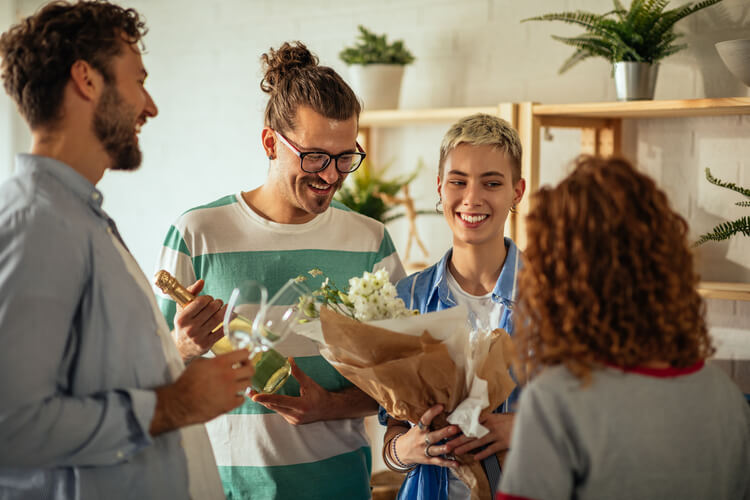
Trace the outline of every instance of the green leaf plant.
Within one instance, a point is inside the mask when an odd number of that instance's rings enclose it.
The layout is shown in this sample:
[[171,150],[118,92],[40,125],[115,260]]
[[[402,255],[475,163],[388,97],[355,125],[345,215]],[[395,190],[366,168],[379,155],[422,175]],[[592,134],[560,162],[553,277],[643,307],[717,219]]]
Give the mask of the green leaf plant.
[[[720,241],[725,240],[737,234],[743,234],[750,237],[750,216],[745,216],[733,221],[722,223],[713,228],[711,232],[702,235],[694,244],[695,247],[709,241]],[[712,176],[709,168],[706,168],[706,177],[709,182],[713,184],[739,193],[749,199],[734,203],[738,206],[743,207],[750,207],[750,189],[744,188],[731,183],[720,180]]]
[[[389,165],[374,171],[365,159],[359,169],[350,175],[346,182],[336,194],[336,200],[343,204],[352,210],[385,223],[404,217],[406,213],[393,213],[394,209],[398,208],[399,204],[388,203],[384,198],[392,198],[405,186],[412,182],[424,166],[421,160],[415,170],[410,174],[389,179],[385,178]],[[417,211],[418,214],[433,214],[433,211]]]
[[354,46],[345,48],[340,52],[339,57],[348,65],[390,64],[397,65],[407,65],[413,62],[415,58],[408,49],[406,49],[402,40],[398,40],[392,43],[388,43],[385,34],[381,35],[377,35],[361,25],[358,26],[359,34],[357,42]]
[[580,11],[553,13],[525,19],[520,22],[535,21],[558,21],[583,27],[586,33],[573,37],[564,37],[553,35],[552,38],[575,48],[574,53],[563,63],[558,72],[563,73],[582,61],[592,57],[602,57],[613,63],[625,61],[635,62],[654,63],[687,47],[677,42],[683,35],[674,31],[674,25],[685,17],[722,1],[723,0],[707,0],[696,2],[689,2],[677,8],[665,10],[670,0],[633,0],[628,10],[620,0],[613,0],[614,9],[603,14]]

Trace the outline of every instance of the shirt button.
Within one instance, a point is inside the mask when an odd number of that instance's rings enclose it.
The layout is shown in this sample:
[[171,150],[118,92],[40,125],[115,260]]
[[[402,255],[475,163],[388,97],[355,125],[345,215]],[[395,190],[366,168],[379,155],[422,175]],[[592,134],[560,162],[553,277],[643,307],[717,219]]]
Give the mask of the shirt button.
[[116,454],[116,456],[118,459],[122,459],[124,457],[124,453],[122,451],[118,451]]
[[93,192],[91,196],[93,200],[98,201],[100,199],[101,195],[97,192]]

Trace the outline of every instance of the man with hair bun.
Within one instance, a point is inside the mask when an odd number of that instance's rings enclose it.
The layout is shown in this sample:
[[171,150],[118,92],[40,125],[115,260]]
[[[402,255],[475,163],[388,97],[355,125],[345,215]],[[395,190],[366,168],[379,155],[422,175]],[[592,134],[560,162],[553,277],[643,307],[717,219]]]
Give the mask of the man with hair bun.
[[146,29],[137,12],[102,1],[52,2],[0,36],[3,84],[32,131],[31,154],[18,155],[16,172],[0,189],[0,402],[0,499],[223,499],[221,483],[204,426],[198,425],[241,404],[253,371],[246,349],[184,366],[144,276],[119,235],[114,221],[102,210],[102,194],[94,187],[107,169],[133,170],[142,162],[137,136],[143,124],[158,111],[144,84],[146,77],[139,46]]
[[[172,272],[181,282],[193,283],[193,291],[205,290],[204,306],[178,311],[174,302],[162,295],[160,305],[166,319],[175,324],[179,349],[186,360],[203,355],[222,336],[210,333],[220,320],[207,320],[201,329],[184,328],[185,318],[199,314],[210,316],[220,309],[211,305],[212,296],[226,298],[238,281],[252,279],[264,284],[273,295],[286,280],[320,267],[337,284],[376,268],[386,268],[395,282],[405,275],[388,232],[381,223],[331,202],[347,175],[358,168],[366,154],[356,142],[360,103],[350,88],[333,69],[319,65],[316,57],[300,42],[288,43],[261,56],[265,74],[260,87],[269,97],[261,139],[269,167],[267,181],[257,189],[233,194],[184,213],[168,231],[158,265]],[[377,404],[333,369],[320,355],[315,343],[293,334],[277,348],[282,354],[292,357],[292,376],[276,395],[255,395],[237,410],[214,420],[208,429],[228,498],[340,499],[370,499],[371,454],[362,417],[376,413]]]

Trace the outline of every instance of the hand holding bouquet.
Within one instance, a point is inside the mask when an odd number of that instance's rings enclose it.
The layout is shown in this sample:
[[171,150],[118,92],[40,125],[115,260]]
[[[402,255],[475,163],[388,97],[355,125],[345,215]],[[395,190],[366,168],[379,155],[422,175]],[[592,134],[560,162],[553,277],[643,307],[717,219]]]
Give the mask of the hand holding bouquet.
[[[481,437],[489,431],[480,424],[481,419],[504,401],[515,386],[508,370],[513,341],[503,330],[471,332],[467,322],[468,310],[461,306],[437,312],[419,315],[405,308],[385,270],[350,279],[348,291],[341,290],[328,280],[312,294],[317,298],[319,308],[308,307],[308,316],[321,319],[302,326],[297,332],[321,343],[321,354],[344,376],[378,402],[394,418],[416,423],[427,410],[437,404],[444,405],[445,413],[435,418],[434,423],[439,427],[449,422],[458,425],[467,437]],[[472,498],[489,497],[489,486],[481,466],[469,454],[457,458],[461,464],[456,474],[472,488]]]

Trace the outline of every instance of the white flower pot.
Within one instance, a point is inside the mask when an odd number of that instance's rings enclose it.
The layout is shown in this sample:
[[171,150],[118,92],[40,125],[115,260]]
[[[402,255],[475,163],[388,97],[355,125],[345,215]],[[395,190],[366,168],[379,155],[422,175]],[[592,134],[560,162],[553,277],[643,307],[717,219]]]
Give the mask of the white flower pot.
[[365,110],[380,109],[398,109],[402,78],[404,71],[404,66],[395,64],[371,64],[369,65],[353,65],[349,66],[350,82],[355,93],[363,102]]
[[719,42],[715,44],[716,49],[725,65],[734,76],[748,86],[750,86],[750,39],[739,39]]

